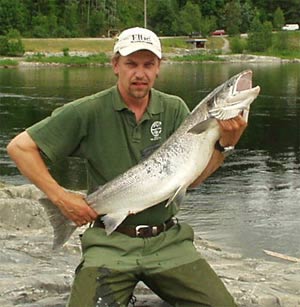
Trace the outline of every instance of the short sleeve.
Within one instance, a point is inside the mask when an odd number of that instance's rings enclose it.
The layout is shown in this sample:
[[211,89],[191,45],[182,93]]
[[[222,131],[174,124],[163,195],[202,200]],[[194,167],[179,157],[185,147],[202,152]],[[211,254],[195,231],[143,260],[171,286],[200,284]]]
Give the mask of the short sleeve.
[[76,109],[70,104],[64,106],[55,110],[50,116],[30,127],[26,130],[43,153],[52,161],[56,161],[75,154],[78,149],[79,144],[85,133],[83,128],[83,124],[81,121]]

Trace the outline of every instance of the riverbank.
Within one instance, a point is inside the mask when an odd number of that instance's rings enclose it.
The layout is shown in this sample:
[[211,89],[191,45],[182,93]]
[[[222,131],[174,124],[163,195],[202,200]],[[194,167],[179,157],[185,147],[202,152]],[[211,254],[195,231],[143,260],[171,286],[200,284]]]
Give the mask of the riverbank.
[[[23,57],[15,58],[0,57],[0,68],[31,67],[38,67],[49,66],[53,67],[58,66],[58,67],[65,66],[85,66],[110,65],[111,53],[98,55],[80,52],[74,52],[65,58],[61,53],[47,53],[42,57],[31,54],[27,54]],[[164,55],[163,62],[168,64],[177,63],[217,62],[228,63],[248,62],[249,63],[300,63],[300,58],[286,59],[278,57],[249,54],[218,54],[206,55],[202,53],[192,52],[186,50],[184,51],[179,51],[176,53],[169,53]]]
[[[114,41],[112,38],[95,38],[33,39],[21,39],[24,45],[25,53],[23,57],[0,57],[0,68],[8,68],[30,66],[60,66],[64,65],[69,66],[106,65],[110,63]],[[231,53],[230,44],[230,39],[226,36],[215,37],[213,36],[207,38],[206,48],[196,48],[187,43],[189,37],[161,37],[164,57],[164,62],[168,63],[179,62],[210,62],[214,61],[229,62],[293,62],[300,63],[300,56],[292,50],[287,52],[276,53],[276,56],[268,54],[261,54],[257,55],[249,54],[235,54]]]
[[[52,231],[45,213],[37,201],[42,193],[32,185],[25,185],[21,186],[0,186],[0,268],[1,272],[0,281],[0,307],[63,307],[66,301],[69,292],[74,270],[80,259],[80,251],[78,235],[82,230],[77,231],[62,249],[55,251],[51,251],[52,237]],[[203,238],[197,237],[195,242],[198,249],[219,275],[235,298],[239,306],[248,307],[277,307],[281,306],[290,307],[300,306],[300,265],[296,263],[271,257],[267,260],[244,258],[240,255],[223,250]],[[148,289],[143,284],[139,284],[136,292],[137,300],[135,307],[145,306],[158,307],[167,306]]]

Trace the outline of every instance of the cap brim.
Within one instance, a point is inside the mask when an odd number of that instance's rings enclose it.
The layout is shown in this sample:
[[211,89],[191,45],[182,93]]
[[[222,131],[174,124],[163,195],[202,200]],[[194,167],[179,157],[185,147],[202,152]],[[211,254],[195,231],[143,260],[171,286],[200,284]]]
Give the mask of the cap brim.
[[153,48],[151,45],[145,44],[136,44],[135,46],[131,46],[124,48],[118,50],[119,53],[123,56],[127,56],[135,52],[143,50],[147,50],[153,53],[160,59],[162,58],[162,55],[160,50],[157,50],[157,48]]

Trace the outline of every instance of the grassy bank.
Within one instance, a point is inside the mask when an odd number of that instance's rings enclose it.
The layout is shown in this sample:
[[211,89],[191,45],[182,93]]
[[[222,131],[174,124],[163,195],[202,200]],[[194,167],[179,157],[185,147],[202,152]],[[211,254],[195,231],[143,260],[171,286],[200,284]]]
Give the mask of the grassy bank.
[[0,67],[9,67],[16,66],[18,65],[18,61],[17,60],[7,59],[0,59]]
[[[26,62],[55,63],[65,65],[95,65],[109,63],[115,39],[109,38],[85,38],[51,39],[34,39],[24,38],[22,41],[26,53],[32,53],[32,56],[26,56]],[[221,61],[217,55],[222,52],[225,42],[222,37],[211,37],[207,38],[206,49],[207,52],[199,52],[186,55],[186,51],[192,49],[192,46],[186,42],[188,37],[167,37],[161,39],[163,51],[171,61],[193,61],[197,62],[206,61]],[[300,40],[300,31],[288,33],[288,43],[289,47],[279,51],[276,49],[261,53],[256,53],[257,55],[272,56],[288,59],[300,58],[299,42]],[[0,59],[0,67],[9,67],[18,65],[18,60],[8,60]],[[60,54],[57,56],[44,56],[48,54]],[[228,37],[228,41],[232,44],[232,38]],[[74,55],[73,52],[83,54],[79,55]]]
[[[76,38],[72,39],[22,39],[23,44],[26,52],[39,53],[55,53],[62,52],[62,50],[67,49],[70,51],[74,51],[94,53],[108,53],[112,52],[115,40],[110,38]],[[164,53],[172,53],[179,49],[188,49],[192,46],[186,42],[187,37],[167,37],[161,39],[162,47]],[[218,49],[222,48],[224,41],[219,37],[212,37],[208,38],[207,47],[209,49]]]
[[53,63],[64,65],[79,65],[77,66],[84,65],[93,65],[109,63],[111,58],[104,53],[99,53],[94,55],[82,56],[72,56],[68,55],[62,56],[50,56],[46,57],[39,53],[39,54],[31,56],[27,58],[26,59],[27,62],[35,62],[44,63],[55,64]]
[[65,38],[61,39],[57,39],[22,39],[23,44],[26,52],[39,53],[57,53],[61,52],[65,49],[69,49],[69,51],[74,51],[94,53],[104,53],[111,52],[114,44],[114,39],[87,38],[89,39],[82,38],[70,39]]

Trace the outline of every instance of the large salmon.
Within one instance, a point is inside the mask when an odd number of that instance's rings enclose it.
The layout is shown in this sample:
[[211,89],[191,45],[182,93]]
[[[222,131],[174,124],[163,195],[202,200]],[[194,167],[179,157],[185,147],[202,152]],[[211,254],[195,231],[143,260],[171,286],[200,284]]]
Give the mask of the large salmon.
[[[173,202],[180,207],[187,189],[190,185],[203,171],[207,165],[212,155],[216,141],[220,138],[220,129],[216,119],[223,120],[233,118],[242,112],[247,120],[250,105],[258,95],[260,90],[259,85],[252,89],[252,71],[246,70],[234,76],[216,88],[200,102],[182,124],[165,143],[146,159],[111,181],[100,187],[93,193],[85,197],[92,209],[101,214],[108,236],[129,214],[134,214],[166,200],[168,205]],[[54,229],[54,240],[53,247],[56,248],[65,243],[76,228],[74,224],[62,215],[58,208],[45,200],[41,202],[49,214],[51,223]]]

